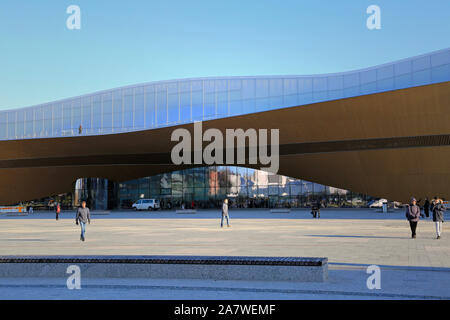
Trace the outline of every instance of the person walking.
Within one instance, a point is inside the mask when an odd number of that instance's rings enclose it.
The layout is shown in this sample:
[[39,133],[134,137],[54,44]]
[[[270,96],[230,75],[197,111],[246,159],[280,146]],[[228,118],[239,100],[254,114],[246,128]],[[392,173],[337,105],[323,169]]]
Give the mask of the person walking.
[[443,203],[442,199],[437,199],[433,207],[433,220],[435,223],[436,229],[437,239],[440,239],[441,234],[442,230],[442,224],[444,221],[444,212],[446,209]]
[[81,229],[80,241],[85,241],[85,233],[86,229],[85,229],[87,221],[90,225],[90,212],[89,208],[86,207],[86,201],[82,201],[81,207],[78,208],[76,216],[76,224],[80,223]]
[[222,229],[223,227],[223,223],[225,217],[227,222],[227,227],[230,227],[229,221],[228,208],[228,199],[226,199],[223,201],[222,210],[221,227]]
[[321,204],[319,200],[316,200],[312,202],[311,211],[312,209],[311,213],[313,216],[313,218],[320,218],[320,210]]
[[412,197],[409,205],[407,205],[405,214],[407,219],[409,222],[412,234],[412,238],[415,239],[416,237],[416,231],[418,222],[420,218],[420,207],[415,203],[417,203],[416,198]]
[[425,201],[423,207],[426,218],[428,218],[429,217],[430,203],[427,197],[426,196]]
[[59,215],[61,211],[61,208],[59,203],[57,203],[55,208],[56,216],[56,220],[59,220]]

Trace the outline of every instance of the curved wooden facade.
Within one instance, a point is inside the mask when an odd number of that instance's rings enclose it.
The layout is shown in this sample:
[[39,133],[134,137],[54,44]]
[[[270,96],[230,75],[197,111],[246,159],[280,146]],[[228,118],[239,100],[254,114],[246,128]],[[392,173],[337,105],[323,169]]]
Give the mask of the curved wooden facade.
[[[224,132],[228,128],[280,129],[280,174],[346,189],[379,197],[406,202],[412,196],[419,198],[438,196],[450,199],[450,82],[434,84],[306,105],[213,120],[203,122],[203,129],[217,128]],[[170,151],[175,143],[170,141],[172,131],[181,126],[193,132],[193,124],[134,132],[104,135],[0,141],[0,204],[6,205],[73,191],[73,185],[77,178],[88,177],[100,177],[120,182],[154,174],[188,168],[170,163]]]

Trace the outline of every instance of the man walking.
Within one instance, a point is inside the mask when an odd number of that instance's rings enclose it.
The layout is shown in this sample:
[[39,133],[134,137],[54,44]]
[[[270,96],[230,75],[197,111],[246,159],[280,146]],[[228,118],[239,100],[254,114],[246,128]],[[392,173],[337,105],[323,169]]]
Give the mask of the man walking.
[[82,201],[81,207],[77,209],[76,220],[76,221],[77,226],[79,221],[81,228],[81,232],[80,239],[81,241],[85,241],[85,229],[87,221],[90,225],[90,212],[89,208],[86,207],[86,201]]
[[406,217],[409,222],[412,234],[412,238],[415,239],[416,237],[416,230],[418,222],[420,218],[420,207],[415,203],[417,203],[416,199],[412,196],[410,203],[406,208]]
[[311,208],[311,213],[313,216],[313,218],[320,218],[320,211],[321,203],[318,199],[314,201],[313,202]]
[[434,204],[433,207],[433,221],[435,222],[437,237],[437,239],[440,239],[441,234],[442,230],[442,224],[444,221],[444,212],[446,209],[443,203],[442,199],[437,199]]
[[223,201],[222,210],[221,227],[222,229],[223,227],[223,223],[225,217],[227,222],[227,227],[230,227],[229,221],[228,208],[228,199],[226,199]]

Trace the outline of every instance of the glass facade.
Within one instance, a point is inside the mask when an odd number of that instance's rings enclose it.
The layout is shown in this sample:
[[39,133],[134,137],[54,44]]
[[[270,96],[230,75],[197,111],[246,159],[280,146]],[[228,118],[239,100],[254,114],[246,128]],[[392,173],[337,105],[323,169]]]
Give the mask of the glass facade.
[[94,94],[73,98],[16,110],[0,111],[0,140],[72,136],[81,134],[93,135],[132,131],[189,123],[198,120],[206,120],[301,105],[429,84],[450,81],[450,48],[370,68],[342,73],[306,76],[229,77],[189,79],[156,82],[98,92]]
[[365,207],[372,198],[368,196],[303,180],[290,178],[285,176],[271,174],[260,170],[240,167],[218,166],[211,166],[171,172],[125,182],[118,184],[118,192],[117,201],[114,208],[128,209],[136,201],[143,198],[150,198],[159,199],[163,209],[180,208],[183,202],[186,208],[218,208],[225,197],[229,199],[231,207],[242,208],[310,207],[312,200],[320,199],[325,207]]

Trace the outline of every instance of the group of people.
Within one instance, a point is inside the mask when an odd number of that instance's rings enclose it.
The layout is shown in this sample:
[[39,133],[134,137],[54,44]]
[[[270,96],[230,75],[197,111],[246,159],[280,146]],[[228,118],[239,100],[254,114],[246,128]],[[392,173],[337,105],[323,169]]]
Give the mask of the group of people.
[[[425,214],[428,217],[427,213],[432,212],[432,218],[435,223],[437,239],[440,239],[442,231],[442,224],[444,221],[444,212],[446,209],[443,203],[443,200],[435,197],[427,207],[426,201],[424,206]],[[420,207],[417,204],[417,200],[413,197],[412,197],[409,205],[406,206],[406,217],[409,222],[412,234],[411,237],[416,239],[416,232],[419,219],[422,216]],[[81,228],[80,240],[85,242],[86,224],[90,222],[90,210],[86,206],[86,201],[82,201],[81,205],[78,209],[76,214],[75,221],[77,225],[79,224]],[[222,206],[222,216],[220,225],[222,229],[225,219],[228,227],[231,227],[230,223],[228,205],[228,199],[224,199]],[[313,218],[320,218],[320,202],[317,201],[312,204],[312,212]],[[57,203],[56,210],[56,219],[57,221],[60,211],[60,207]]]
[[[442,224],[444,221],[444,212],[446,209],[443,203],[443,200],[435,196],[431,203],[426,199],[424,206],[425,216],[428,217],[431,210],[432,214],[432,218],[435,224],[437,239],[440,239],[442,231]],[[411,237],[416,239],[416,231],[418,223],[420,219],[423,215],[421,214],[421,210],[417,203],[417,201],[413,196],[410,201],[410,204],[406,206],[406,217],[409,222],[412,234]]]
[[[80,225],[81,229],[80,240],[84,242],[85,240],[86,228],[86,224],[91,223],[90,215],[90,211],[88,207],[86,207],[86,201],[82,201],[81,206],[77,210],[75,221],[76,225]],[[223,201],[222,209],[221,228],[223,228],[224,219],[225,221],[226,219],[227,227],[231,227],[229,219],[228,206],[228,198]],[[56,218],[57,220],[60,212],[60,208],[58,204],[59,211],[57,208]]]

